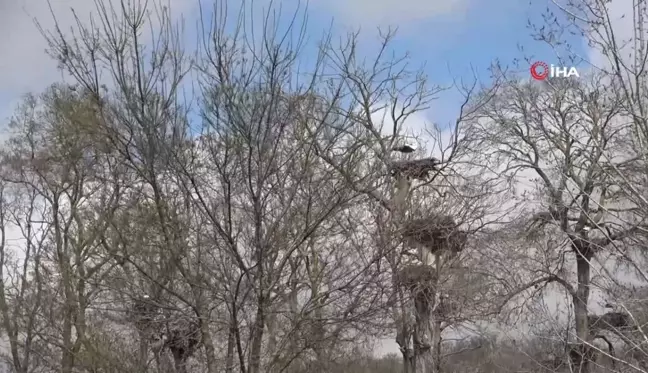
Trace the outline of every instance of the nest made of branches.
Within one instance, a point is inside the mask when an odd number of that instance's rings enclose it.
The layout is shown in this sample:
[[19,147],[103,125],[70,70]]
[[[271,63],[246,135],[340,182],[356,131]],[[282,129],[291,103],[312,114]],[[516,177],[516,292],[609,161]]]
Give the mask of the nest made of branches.
[[140,332],[147,333],[160,327],[160,318],[159,307],[152,299],[145,297],[134,299],[130,315],[135,324],[135,326]]
[[165,345],[171,352],[177,361],[185,361],[194,354],[201,341],[200,327],[196,321],[182,318],[175,320],[167,325],[167,332],[165,336]]
[[447,296],[440,297],[440,302],[436,310],[438,316],[445,318],[450,318],[458,315],[460,311],[460,304],[454,300]]
[[399,284],[410,289],[422,288],[423,289],[433,289],[437,279],[435,267],[423,264],[416,264],[412,265],[409,265],[399,271],[397,279]]
[[411,179],[428,180],[431,172],[437,172],[440,161],[435,158],[425,158],[425,159],[398,161],[392,162],[390,166],[391,175],[394,176],[401,175]]
[[168,348],[176,360],[185,362],[190,356],[194,354],[201,341],[201,332],[197,320],[179,315],[165,315],[159,312],[160,307],[148,297],[144,297],[135,300],[132,307],[132,314],[137,329],[152,341],[159,345],[159,349],[164,348]]
[[629,315],[625,313],[619,312],[609,312],[602,315],[588,315],[588,322],[590,329],[595,330],[620,330],[627,329],[632,327],[632,321]]
[[467,232],[457,229],[458,225],[452,217],[447,215],[432,215],[428,217],[408,220],[404,223],[402,229],[402,236],[408,243],[425,247],[433,253],[442,250],[447,250],[453,252],[461,252],[465,247],[468,236]]

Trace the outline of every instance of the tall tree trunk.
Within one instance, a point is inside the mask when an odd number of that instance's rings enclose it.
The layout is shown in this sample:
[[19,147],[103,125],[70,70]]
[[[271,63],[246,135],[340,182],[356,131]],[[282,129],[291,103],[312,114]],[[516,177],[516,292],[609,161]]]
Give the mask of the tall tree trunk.
[[138,351],[139,349],[138,358],[138,368],[143,372],[147,370],[148,360],[148,349],[149,345],[147,337],[144,333],[140,332],[139,339],[139,346]]
[[[398,314],[395,316],[397,328],[396,341],[400,348],[403,362],[403,369],[404,373],[415,373],[414,357],[414,353],[410,345],[411,340],[411,336],[407,314],[403,307],[401,307],[400,316],[398,310],[393,313]],[[402,295],[399,290],[399,300],[402,304]]]
[[64,293],[63,320],[62,339],[61,373],[72,373],[75,362],[75,355],[73,351],[74,344],[73,337],[73,333],[74,319],[76,315],[76,302],[74,298],[74,291],[72,288],[72,282],[67,255],[62,254],[63,248],[59,253],[59,268],[61,268]]
[[266,318],[266,325],[268,333],[268,337],[267,348],[266,352],[267,356],[275,356],[276,353],[278,353],[277,348],[278,344],[277,337],[277,313],[271,312]]
[[[203,345],[205,349],[207,368],[207,373],[216,373],[217,371],[216,354],[210,329],[209,328],[209,324],[205,318],[204,314],[199,318]],[[229,352],[230,344],[231,336],[228,340],[228,354]]]
[[434,319],[432,325],[432,342],[431,340],[432,348],[432,361],[433,371],[439,373],[441,372],[441,344],[442,340],[441,335],[442,330],[441,327],[441,320],[437,315],[433,313]]
[[[392,285],[394,293],[397,298],[396,303],[393,307],[393,316],[396,327],[396,336],[395,340],[399,347],[403,361],[403,373],[415,373],[414,356],[414,352],[411,345],[412,339],[412,335],[410,325],[410,313],[408,310],[408,305],[403,289],[399,283],[396,275],[392,276]],[[397,267],[395,258],[395,250],[391,250],[391,254],[390,263],[394,272],[397,271]]]
[[234,352],[236,340],[236,328],[233,322],[234,322],[233,317],[230,316],[228,332],[227,352],[225,362],[225,373],[233,373],[234,365]]
[[431,360],[432,366],[430,371],[437,373],[441,372],[441,311],[440,307],[441,305],[441,296],[439,284],[439,280],[441,277],[441,252],[437,251],[434,256],[435,260],[434,264],[435,268],[435,279],[433,287],[433,293],[434,301],[431,312],[432,320],[429,321],[431,328]]
[[[409,345],[412,340],[413,334],[410,328],[408,305],[405,299],[402,288],[396,277],[393,277],[393,288],[398,297],[400,309],[394,311],[397,322],[397,330],[396,341],[400,348],[403,360],[403,369],[405,373],[417,373],[416,350],[416,340],[413,347]],[[411,187],[407,178],[402,175],[398,175],[396,187],[396,191],[392,198],[394,205],[394,210],[392,213],[392,228],[401,224],[405,211],[407,199]],[[390,262],[394,271],[398,272],[400,260],[395,258],[396,254],[395,250],[391,250],[392,257]],[[389,229],[389,239],[385,242],[391,242],[392,235],[392,229]],[[416,338],[416,332],[414,332],[414,338]]]
[[265,300],[263,295],[260,295],[259,298],[257,308],[252,335],[250,354],[249,373],[261,373],[261,360],[262,342],[264,334],[265,320]]
[[216,353],[209,324],[210,315],[207,304],[205,304],[205,300],[208,297],[203,292],[201,287],[195,285],[194,281],[190,281],[190,286],[193,294],[193,298],[196,306],[195,310],[196,316],[198,320],[202,344],[204,346],[207,372],[210,373],[216,373],[217,371]]
[[431,313],[430,301],[434,295],[432,290],[427,288],[418,289],[413,293],[415,313],[414,342],[414,362],[416,373],[435,373],[433,362],[432,344]]
[[72,329],[73,321],[72,323],[73,312],[68,304],[71,300],[66,300],[64,315],[64,320],[63,325],[62,336],[63,348],[61,360],[61,373],[72,373],[72,368],[74,364],[74,356],[72,353]]
[[591,341],[588,322],[588,302],[590,290],[590,261],[593,256],[592,250],[587,250],[581,255],[577,250],[577,277],[578,283],[575,297],[573,297],[576,333],[578,340],[577,342],[582,345],[580,362],[579,366],[575,367],[577,372],[584,373],[590,373],[591,367],[589,355],[590,348],[589,344]]

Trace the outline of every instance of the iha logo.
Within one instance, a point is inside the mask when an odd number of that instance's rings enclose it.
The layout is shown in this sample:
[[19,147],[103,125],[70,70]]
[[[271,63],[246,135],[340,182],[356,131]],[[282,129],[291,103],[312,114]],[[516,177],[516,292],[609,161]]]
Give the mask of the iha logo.
[[551,65],[541,61],[539,61],[532,64],[530,68],[530,73],[532,77],[536,80],[545,80],[549,76],[553,78],[557,77],[561,77],[568,78],[573,76],[580,77],[578,72],[575,67],[563,67]]

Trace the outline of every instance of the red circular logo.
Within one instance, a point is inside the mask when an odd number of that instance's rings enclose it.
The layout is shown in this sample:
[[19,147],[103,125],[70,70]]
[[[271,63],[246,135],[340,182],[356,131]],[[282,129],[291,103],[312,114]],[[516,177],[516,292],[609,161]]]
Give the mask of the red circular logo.
[[530,72],[532,77],[536,80],[542,80],[546,79],[549,74],[549,66],[544,62],[539,61],[534,63],[533,63],[530,68]]

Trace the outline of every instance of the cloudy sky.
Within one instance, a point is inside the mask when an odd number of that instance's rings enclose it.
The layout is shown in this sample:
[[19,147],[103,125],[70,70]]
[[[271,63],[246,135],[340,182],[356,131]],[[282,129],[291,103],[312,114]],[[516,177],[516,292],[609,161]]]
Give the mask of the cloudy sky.
[[[410,51],[415,62],[425,63],[427,71],[433,82],[444,85],[451,83],[453,78],[469,77],[473,66],[487,79],[486,69],[495,58],[506,64],[512,63],[513,59],[531,55],[550,62],[555,57],[549,48],[532,40],[527,29],[528,20],[538,20],[540,11],[546,8],[546,0],[537,0],[530,3],[522,0],[330,0],[311,0],[308,6],[309,32],[316,37],[333,22],[333,31],[341,33],[360,26],[365,39],[363,44],[369,51],[375,40],[377,26],[399,26],[399,36],[394,44],[398,52]],[[56,64],[45,54],[46,44],[34,24],[34,18],[49,30],[53,24],[51,12],[46,0],[0,0],[0,103],[0,121],[7,118],[22,95],[28,92],[38,92],[62,76],[56,69]],[[74,20],[69,9],[74,8],[79,16],[86,19],[94,7],[94,0],[50,0],[51,10],[66,30]],[[449,92],[443,95],[427,115],[428,119],[443,123],[450,121],[455,114],[460,96]],[[198,11],[198,0],[162,0],[168,3],[174,14],[184,16],[188,37],[194,32]],[[274,0],[274,4],[283,7],[283,14],[289,15],[298,6],[304,7],[306,3],[299,0]],[[271,0],[254,0],[253,7],[259,9],[267,6]],[[242,0],[229,0],[230,8],[239,5]],[[523,54],[517,49],[520,44],[525,46]]]

